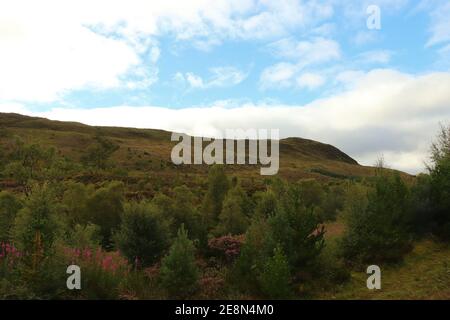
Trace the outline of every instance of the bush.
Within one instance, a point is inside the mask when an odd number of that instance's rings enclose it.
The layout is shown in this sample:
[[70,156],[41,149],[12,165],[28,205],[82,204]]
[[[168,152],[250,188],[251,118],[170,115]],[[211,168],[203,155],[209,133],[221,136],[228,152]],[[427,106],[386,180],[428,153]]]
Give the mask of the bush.
[[25,205],[17,214],[13,231],[13,239],[19,250],[26,254],[35,255],[35,257],[41,256],[49,254],[58,235],[61,235],[64,230],[64,226],[62,221],[58,214],[58,208],[53,190],[49,186],[44,184],[43,186],[34,186],[30,195],[25,201]]
[[288,261],[281,248],[282,247],[277,247],[274,251],[273,256],[269,258],[265,264],[264,268],[259,278],[260,283],[262,292],[267,296],[272,299],[285,299],[291,297],[292,293],[290,285],[291,278],[290,274],[289,265]]
[[143,267],[148,266],[156,262],[161,256],[168,245],[169,241],[169,229],[167,225],[157,213],[153,206],[149,203],[143,202],[137,203],[133,202],[125,205],[122,219],[122,223],[118,232],[114,236],[116,245],[132,264],[138,261]]
[[321,223],[320,217],[315,213],[313,207],[306,208],[303,203],[303,199],[299,190],[303,186],[296,184],[285,186],[285,191],[281,197],[277,206],[274,214],[267,219],[270,226],[272,237],[275,242],[280,244],[284,252],[288,258],[292,267],[297,268],[301,268],[308,267],[320,253],[324,245],[324,229]]
[[202,207],[201,211],[205,220],[205,222],[208,226],[212,226],[216,223],[219,216],[222,210],[223,201],[230,186],[228,179],[225,173],[224,166],[214,165],[209,169],[208,178],[208,189],[203,200]]
[[0,193],[0,242],[7,242],[11,240],[12,233],[12,229],[17,212],[22,208],[22,204],[13,194],[9,192],[4,191]]
[[244,212],[245,205],[246,201],[246,196],[243,190],[238,185],[228,192],[224,200],[223,204],[222,211],[219,216],[219,223],[216,228],[215,233],[218,235],[224,235],[228,234],[235,235],[246,233],[245,232],[248,226],[248,219]]
[[95,191],[88,199],[86,205],[86,209],[89,215],[89,222],[98,225],[100,228],[100,233],[102,237],[102,246],[108,249],[112,248],[112,232],[119,227],[123,210],[123,203],[124,199],[123,192],[123,184],[120,182],[112,182]]
[[394,262],[402,259],[403,255],[411,249],[411,237],[408,231],[407,224],[409,218],[408,211],[409,192],[406,186],[398,174],[381,174],[375,180],[374,190],[369,191],[366,201],[364,194],[354,192],[354,196],[359,197],[354,201],[349,204],[347,218],[347,230],[341,242],[341,248],[343,256],[347,259],[353,259],[360,262],[364,262],[373,263],[387,261]]
[[198,272],[194,257],[195,249],[191,240],[189,240],[187,232],[182,225],[178,232],[177,237],[171,247],[168,255],[163,258],[160,271],[160,277],[162,286],[168,293],[171,298],[186,298],[197,288]]

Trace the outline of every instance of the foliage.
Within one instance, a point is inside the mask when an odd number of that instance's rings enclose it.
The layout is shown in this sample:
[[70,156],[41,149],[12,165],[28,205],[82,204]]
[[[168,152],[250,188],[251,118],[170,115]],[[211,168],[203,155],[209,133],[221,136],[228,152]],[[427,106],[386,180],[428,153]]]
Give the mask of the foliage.
[[14,221],[18,211],[22,208],[22,202],[13,194],[4,190],[3,192],[0,192],[0,242],[7,242],[11,240],[12,236],[11,234],[14,223]]
[[407,230],[409,193],[407,187],[398,174],[390,174],[386,175],[380,175],[376,178],[374,188],[368,193],[367,200],[363,198],[356,199],[348,209],[348,229],[342,240],[341,246],[343,257],[357,261],[374,263],[385,261],[397,261],[402,259],[403,255],[411,249],[411,237]]
[[278,245],[274,250],[273,256],[269,258],[266,262],[263,270],[259,278],[260,283],[262,291],[265,295],[272,299],[285,299],[291,297],[292,293],[290,286],[291,278],[290,273],[290,269],[287,257],[283,253],[282,249]]
[[169,242],[169,229],[167,225],[157,213],[152,205],[146,202],[137,203],[133,202],[125,205],[122,221],[119,231],[115,235],[115,241],[117,246],[128,259],[132,263],[139,261],[139,264],[145,267],[156,263],[167,247]]
[[81,160],[85,166],[92,167],[98,169],[107,169],[110,165],[110,157],[120,148],[117,144],[99,134],[97,134],[94,139],[94,144],[88,147],[87,151],[83,156]]
[[244,212],[246,203],[246,196],[244,192],[240,186],[235,186],[233,189],[229,190],[223,202],[222,211],[219,216],[219,222],[216,228],[215,234],[220,235],[224,235],[228,234],[235,235],[246,233],[245,232],[248,226],[248,219]]
[[208,189],[203,200],[202,207],[201,211],[204,217],[206,224],[212,227],[216,222],[222,210],[223,201],[230,186],[230,184],[225,173],[224,166],[214,165],[209,169],[208,178]]
[[105,248],[112,248],[112,234],[114,230],[119,228],[123,211],[123,204],[124,200],[123,189],[124,185],[120,182],[111,182],[102,187],[97,190],[87,198],[86,209],[89,214],[88,221],[100,227],[100,233],[102,237],[102,246]]
[[195,249],[191,240],[189,240],[187,232],[182,225],[178,232],[177,237],[171,247],[168,255],[163,258],[160,271],[160,277],[163,288],[166,289],[170,297],[175,298],[186,298],[197,288],[198,272],[199,274],[195,261]]
[[232,261],[239,256],[241,248],[244,242],[244,235],[240,235],[236,236],[227,235],[216,238],[213,238],[208,241],[208,247],[214,252],[218,252],[220,256],[228,262]]

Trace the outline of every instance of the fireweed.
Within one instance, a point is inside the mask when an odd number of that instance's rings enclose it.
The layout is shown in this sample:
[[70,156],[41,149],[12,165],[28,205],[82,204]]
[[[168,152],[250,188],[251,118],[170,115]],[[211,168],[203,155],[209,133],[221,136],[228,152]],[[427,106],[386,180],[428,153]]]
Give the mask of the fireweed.
[[8,276],[10,273],[18,264],[23,255],[20,251],[17,250],[15,246],[11,243],[5,242],[0,242],[0,278]]

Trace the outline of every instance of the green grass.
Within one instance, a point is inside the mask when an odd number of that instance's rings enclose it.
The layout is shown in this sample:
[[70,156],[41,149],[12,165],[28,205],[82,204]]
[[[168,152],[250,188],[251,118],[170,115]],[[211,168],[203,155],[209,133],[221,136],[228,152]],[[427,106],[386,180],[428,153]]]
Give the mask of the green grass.
[[315,298],[322,299],[376,299],[380,300],[391,299],[450,299],[450,247],[430,240],[423,240],[416,243],[412,252],[406,256],[403,262],[397,265],[380,265],[381,271],[381,282],[382,288],[379,290],[369,290],[366,286],[366,282],[368,275],[364,272],[352,272],[351,278],[350,282],[338,288],[332,292],[325,292],[319,295]]

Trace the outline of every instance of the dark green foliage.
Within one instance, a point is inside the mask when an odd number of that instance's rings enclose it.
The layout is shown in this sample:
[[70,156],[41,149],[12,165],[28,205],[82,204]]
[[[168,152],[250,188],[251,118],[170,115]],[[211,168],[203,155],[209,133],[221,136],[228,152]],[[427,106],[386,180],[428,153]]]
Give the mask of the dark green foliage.
[[209,169],[208,178],[208,189],[203,200],[202,207],[201,211],[207,225],[212,226],[215,224],[222,210],[223,201],[229,188],[230,184],[226,175],[225,172],[224,166],[218,165],[214,165]]
[[113,230],[118,228],[120,224],[123,211],[123,203],[124,199],[123,192],[123,184],[119,182],[112,182],[95,191],[87,200],[86,209],[89,214],[89,222],[99,226],[100,228],[100,233],[102,237],[102,246],[106,248],[112,248],[112,240],[111,238]]
[[259,280],[262,292],[269,298],[274,299],[284,299],[288,298],[292,296],[291,283],[290,285],[291,280],[290,269],[287,257],[283,254],[283,250],[279,246],[274,249],[273,256],[269,258],[266,262],[262,272],[259,278]]
[[224,200],[221,214],[219,216],[219,223],[216,228],[216,235],[224,235],[228,234],[235,235],[241,234],[245,232],[248,226],[248,219],[244,212],[248,200],[245,193],[240,186],[237,185],[232,189],[228,192]]
[[321,219],[315,212],[313,207],[305,207],[301,191],[304,187],[300,184],[292,184],[284,186],[284,192],[280,195],[280,199],[275,212],[268,220],[271,227],[273,239],[280,244],[293,267],[304,267],[309,265],[320,253],[324,245],[324,230],[321,224]]
[[191,240],[189,240],[187,232],[182,225],[178,232],[177,237],[171,247],[168,255],[163,258],[160,271],[160,277],[162,286],[168,293],[171,298],[186,298],[197,288],[198,272],[199,274],[195,261],[195,248]]
[[88,199],[95,191],[93,186],[87,186],[81,183],[76,183],[71,181],[65,184],[66,189],[64,192],[62,202],[64,209],[66,213],[68,222],[73,226],[77,224],[85,224],[89,221],[90,217],[87,206]]
[[398,174],[390,174],[386,175],[380,175],[376,178],[374,187],[368,194],[366,203],[364,199],[358,199],[357,203],[362,205],[351,206],[348,210],[348,229],[342,240],[341,247],[344,258],[364,262],[373,263],[385,261],[397,261],[402,259],[403,255],[411,249],[411,237],[408,232],[407,225],[409,219],[408,210],[409,193],[407,187]]
[[5,175],[9,176],[15,180],[20,184],[24,186],[31,180],[39,180],[48,178],[48,172],[52,165],[55,158],[55,148],[50,148],[46,149],[37,144],[27,144],[19,138],[17,138],[12,154],[10,156],[11,161],[4,167]]
[[104,137],[99,134],[97,134],[94,139],[96,141],[91,145],[83,156],[81,160],[85,166],[93,167],[97,169],[107,169],[111,164],[109,160],[113,153],[119,149],[119,146],[110,140]]
[[345,191],[343,187],[338,185],[336,186],[329,186],[327,189],[326,194],[323,199],[323,200],[319,209],[319,213],[324,221],[335,221],[339,212],[342,211],[344,203],[345,197]]
[[173,197],[173,205],[171,213],[168,217],[172,217],[173,227],[173,235],[183,224],[188,232],[191,239],[200,241],[202,244],[206,244],[206,232],[207,234],[206,226],[202,220],[200,214],[194,204],[195,199],[193,194],[187,186],[183,185],[173,189],[174,196]]
[[165,222],[150,203],[145,202],[135,203],[133,202],[125,205],[120,229],[114,238],[118,249],[125,255],[132,264],[137,260],[144,267],[149,266],[157,262],[167,247],[169,242],[169,228]]
[[0,242],[9,242],[11,239],[12,233],[11,235],[13,224],[14,226],[14,220],[16,216],[18,211],[22,208],[22,204],[17,197],[13,194],[4,190],[3,192],[0,192]]
[[428,174],[421,174],[417,177],[416,182],[412,189],[412,199],[411,204],[412,214],[411,225],[414,231],[419,235],[423,235],[427,233],[432,233],[440,239],[446,241],[450,241],[450,126],[442,126],[436,140],[431,146],[431,164],[427,166],[428,170]]
[[26,199],[23,207],[17,214],[13,231],[13,238],[16,245],[21,251],[36,255],[36,259],[40,259],[45,255],[49,254],[58,235],[64,231],[64,226],[61,219],[58,215],[58,206],[56,202],[55,194],[51,187],[45,184],[41,186],[36,185],[32,189],[31,193]]

